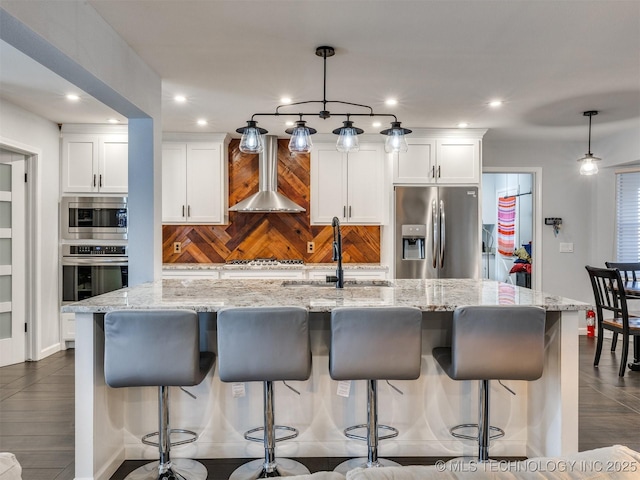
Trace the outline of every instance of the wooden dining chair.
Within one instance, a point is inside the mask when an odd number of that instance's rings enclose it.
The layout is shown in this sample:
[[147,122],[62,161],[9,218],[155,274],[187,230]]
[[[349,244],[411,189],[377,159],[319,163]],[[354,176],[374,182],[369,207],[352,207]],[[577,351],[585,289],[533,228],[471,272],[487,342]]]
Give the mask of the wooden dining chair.
[[[640,262],[605,262],[606,268],[614,268],[619,270],[622,279],[625,284],[629,282],[636,282],[640,281]],[[636,317],[640,317],[640,309],[637,302],[640,302],[640,295],[626,291],[627,300],[634,300],[635,306],[630,304],[631,308],[629,314],[630,318]],[[634,342],[634,353],[635,361],[638,361],[640,356],[640,342]],[[617,345],[618,334],[614,332],[612,340],[612,350],[615,350]]]
[[624,288],[624,284],[619,270],[614,268],[601,268],[586,266],[590,279],[595,299],[597,326],[597,343],[594,361],[594,366],[598,366],[602,349],[604,330],[608,330],[616,334],[622,334],[622,354],[619,372],[620,377],[624,376],[627,363],[629,343],[630,336],[634,336],[634,350],[637,351],[640,340],[640,319],[634,317],[630,319],[627,304],[627,298]]

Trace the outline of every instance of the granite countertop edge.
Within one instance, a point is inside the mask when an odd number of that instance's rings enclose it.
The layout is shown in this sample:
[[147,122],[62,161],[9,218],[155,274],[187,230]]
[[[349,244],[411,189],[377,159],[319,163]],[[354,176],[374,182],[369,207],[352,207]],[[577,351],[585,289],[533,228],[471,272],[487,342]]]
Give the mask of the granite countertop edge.
[[[102,313],[122,309],[190,309],[200,312],[216,312],[226,307],[267,306],[272,305],[305,307],[310,313],[324,313],[341,306],[398,306],[415,307],[425,312],[450,312],[463,305],[534,305],[554,312],[586,310],[592,306],[583,302],[543,292],[487,280],[456,279],[444,280],[391,280],[388,285],[363,282],[357,285],[340,289],[294,281],[268,280],[165,279],[118,290],[70,304],[63,305],[60,311],[78,313]],[[287,283],[291,283],[294,288],[287,288]]]

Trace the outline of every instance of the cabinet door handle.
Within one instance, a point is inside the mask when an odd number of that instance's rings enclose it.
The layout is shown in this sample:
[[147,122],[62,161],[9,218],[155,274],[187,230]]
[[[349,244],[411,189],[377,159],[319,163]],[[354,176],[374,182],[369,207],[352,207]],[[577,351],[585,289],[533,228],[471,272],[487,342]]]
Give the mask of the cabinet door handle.
[[351,211],[352,213],[352,208],[350,205],[348,210],[349,214],[349,218],[351,218],[352,214]]
[[182,217],[185,217],[185,205],[182,205]]
[[99,186],[101,189],[103,185],[102,184],[102,174],[100,174],[99,177]]
[[96,174],[93,174],[93,187],[96,187]]
[[441,176],[441,166],[438,166],[438,178],[442,177]]
[[191,216],[190,211],[190,205],[188,205],[187,208],[187,217],[190,217]]
[[346,211],[346,206],[343,206],[343,218],[347,218]]
[[435,178],[435,166],[432,166],[432,178]]

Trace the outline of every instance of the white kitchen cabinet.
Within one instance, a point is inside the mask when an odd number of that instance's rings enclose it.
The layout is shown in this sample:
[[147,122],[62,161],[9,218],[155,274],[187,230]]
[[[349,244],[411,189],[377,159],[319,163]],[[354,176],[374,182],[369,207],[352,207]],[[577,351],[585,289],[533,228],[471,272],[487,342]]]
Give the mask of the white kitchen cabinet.
[[162,215],[163,223],[196,224],[224,224],[228,222],[227,167],[227,142],[165,142],[162,148]]
[[481,171],[481,139],[474,137],[465,138],[457,136],[438,138],[414,138],[408,137],[407,142],[410,148],[407,152],[396,154],[393,159],[394,165],[394,184],[479,184]]
[[382,144],[360,144],[360,151],[346,154],[336,151],[335,144],[318,144],[313,147],[311,154],[311,224],[330,224],[334,216],[338,217],[343,224],[380,224],[384,222],[384,150]]
[[394,183],[399,184],[426,184],[435,182],[433,174],[435,166],[435,155],[436,149],[435,140],[431,139],[416,139],[407,137],[408,151],[394,155],[393,163],[394,171]]
[[67,193],[128,193],[128,138],[126,134],[62,134],[62,192]]

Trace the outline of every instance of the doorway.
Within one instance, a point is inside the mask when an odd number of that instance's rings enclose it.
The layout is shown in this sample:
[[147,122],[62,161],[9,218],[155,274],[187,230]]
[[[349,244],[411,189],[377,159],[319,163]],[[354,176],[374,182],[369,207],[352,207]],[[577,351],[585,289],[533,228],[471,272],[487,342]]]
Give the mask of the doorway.
[[540,250],[536,216],[541,211],[537,208],[540,173],[528,170],[517,171],[513,170],[506,171],[502,170],[489,171],[485,169],[482,180],[482,230],[483,252],[482,273],[485,278],[529,288],[540,289],[539,281],[541,277],[538,267],[540,263],[536,253]]
[[27,269],[26,258],[26,211],[25,207],[26,201],[25,176],[26,170],[26,156],[0,148],[0,367],[25,361],[26,341],[26,294],[27,286],[25,273]]

